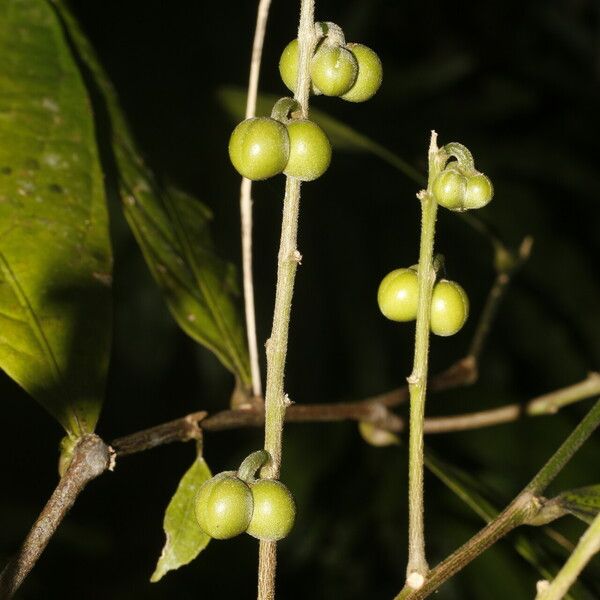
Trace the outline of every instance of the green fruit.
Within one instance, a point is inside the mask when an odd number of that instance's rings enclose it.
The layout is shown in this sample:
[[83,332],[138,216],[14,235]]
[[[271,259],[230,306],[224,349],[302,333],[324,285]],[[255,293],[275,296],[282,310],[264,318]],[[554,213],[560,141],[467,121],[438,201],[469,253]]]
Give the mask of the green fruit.
[[251,519],[253,511],[253,498],[250,489],[246,483],[233,475],[222,473],[207,481],[202,485],[196,498],[195,511],[198,524],[203,531],[213,538],[218,539],[228,539],[236,536],[246,531]]
[[244,120],[234,129],[229,142],[229,154],[232,164],[241,175],[252,180],[259,180],[266,179],[282,172],[288,160],[289,154],[289,137],[285,126],[275,119],[263,117]]
[[[298,73],[299,51],[299,44],[297,39],[293,39],[284,49],[280,58],[279,65],[279,70],[282,80],[288,89],[295,93]],[[320,95],[321,91],[316,88],[312,82],[311,87],[311,92],[315,95]]]
[[489,178],[485,175],[480,173],[472,176],[467,179],[466,190],[464,200],[464,207],[468,209],[475,209],[482,208],[490,202],[493,196],[493,186]]
[[353,102],[362,102],[371,98],[378,90],[382,82],[383,73],[381,61],[376,53],[371,49],[364,45],[356,43],[349,43],[346,47],[355,56],[358,66],[358,72],[355,84],[341,97],[345,100]]
[[294,524],[296,512],[296,506],[292,495],[286,486],[279,481],[270,479],[260,479],[250,486],[254,503],[254,509],[250,523],[247,529],[247,533],[260,540],[277,541],[287,536]]
[[436,178],[433,183],[432,190],[438,204],[451,210],[464,210],[463,204],[467,187],[467,178],[456,170],[452,168],[448,168],[441,172]]
[[358,69],[357,60],[351,52],[339,46],[334,47],[324,44],[317,51],[311,60],[310,71],[311,78],[315,86],[326,96],[341,96],[350,90],[356,80]]
[[456,282],[445,280],[440,280],[434,287],[432,297],[430,320],[430,327],[432,332],[439,336],[450,336],[458,332],[463,326],[467,319],[469,311],[469,302],[468,297],[464,289]]
[[393,271],[384,277],[379,287],[377,297],[379,308],[383,315],[392,321],[404,322],[416,319],[419,294],[419,285],[417,272],[415,270],[406,268],[401,268]]
[[287,126],[290,143],[289,158],[284,170],[285,175],[295,177],[303,181],[309,181],[319,178],[327,169],[331,160],[331,145],[324,131],[314,122],[304,119],[290,121]]

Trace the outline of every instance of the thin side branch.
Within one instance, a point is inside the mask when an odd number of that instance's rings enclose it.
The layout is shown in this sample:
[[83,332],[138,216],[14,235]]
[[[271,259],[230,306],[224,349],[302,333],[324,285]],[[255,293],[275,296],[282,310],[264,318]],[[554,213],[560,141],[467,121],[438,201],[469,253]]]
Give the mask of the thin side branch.
[[598,514],[581,538],[573,552],[560,571],[551,583],[545,582],[538,583],[538,593],[535,600],[559,600],[564,597],[583,569],[595,554],[600,553],[600,514]]
[[[262,397],[262,387],[257,339],[252,258],[252,237],[253,221],[251,192],[252,188],[252,181],[246,178],[242,178],[240,194],[241,229],[243,276],[244,299],[247,337],[251,371],[253,396]],[[262,53],[271,0],[259,0],[251,60],[246,107],[246,119],[255,117]]]
[[12,597],[34,566],[61,522],[87,484],[111,467],[111,449],[95,434],[88,434],[81,438],[75,449],[71,463],[26,538],[17,556],[8,563],[0,575],[0,600],[6,600]]
[[600,401],[597,401],[589,412],[532,480],[504,511],[471,539],[433,569],[420,589],[414,590],[407,586],[396,596],[394,600],[422,600],[436,591],[441,585],[505,535],[515,528],[525,523],[535,521],[535,516],[544,506],[540,498],[546,488],[600,424]]

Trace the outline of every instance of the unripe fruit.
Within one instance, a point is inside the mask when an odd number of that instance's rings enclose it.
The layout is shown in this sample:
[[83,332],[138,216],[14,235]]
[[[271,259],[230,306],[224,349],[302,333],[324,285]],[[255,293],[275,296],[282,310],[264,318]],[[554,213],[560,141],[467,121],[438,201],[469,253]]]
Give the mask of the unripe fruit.
[[247,529],[248,534],[261,540],[276,541],[285,538],[292,528],[295,520],[296,508],[293,496],[286,486],[279,481],[270,479],[260,479],[251,485],[251,489],[254,505],[254,509],[250,523]]
[[464,207],[467,209],[475,209],[482,208],[490,202],[493,196],[493,186],[489,178],[485,175],[481,173],[470,177],[467,180],[466,190],[464,198]]
[[195,511],[198,524],[203,531],[213,538],[218,539],[228,539],[236,536],[246,531],[251,519],[253,511],[253,498],[250,489],[246,483],[233,475],[222,473],[205,482],[201,487],[196,498]]
[[351,52],[342,47],[338,46],[334,47],[324,44],[317,51],[311,60],[310,71],[311,78],[314,84],[324,95],[331,96],[340,96],[350,90],[356,80],[358,69],[357,60]]
[[376,53],[368,47],[362,44],[354,43],[349,43],[346,47],[353,54],[357,61],[358,65],[358,73],[354,85],[341,97],[345,100],[353,102],[362,102],[371,98],[378,90],[382,82],[383,73],[381,61]]
[[[295,93],[295,90],[297,82],[299,55],[299,44],[297,39],[293,39],[284,49],[280,58],[279,65],[279,70],[282,80],[288,89]],[[311,82],[311,92],[315,95],[320,95],[322,92]]]
[[456,282],[445,280],[440,280],[434,287],[432,297],[430,320],[430,327],[432,332],[439,336],[450,336],[458,332],[463,326],[467,319],[469,311],[469,301],[465,290]]
[[232,164],[241,175],[253,180],[259,180],[266,179],[282,172],[288,160],[290,147],[288,134],[285,126],[275,119],[264,117],[246,119],[234,129],[229,142],[229,154]]
[[391,320],[401,322],[416,320],[419,294],[419,288],[418,275],[414,269],[401,268],[393,271],[386,275],[380,284],[377,297],[379,308],[383,315]]
[[303,181],[311,181],[321,176],[327,169],[331,160],[331,145],[324,131],[314,122],[304,119],[290,121],[287,126],[290,144],[289,153],[289,159],[284,170],[285,175],[295,177]]
[[455,169],[449,168],[440,173],[433,182],[432,190],[438,204],[451,210],[462,210],[467,188],[467,178]]

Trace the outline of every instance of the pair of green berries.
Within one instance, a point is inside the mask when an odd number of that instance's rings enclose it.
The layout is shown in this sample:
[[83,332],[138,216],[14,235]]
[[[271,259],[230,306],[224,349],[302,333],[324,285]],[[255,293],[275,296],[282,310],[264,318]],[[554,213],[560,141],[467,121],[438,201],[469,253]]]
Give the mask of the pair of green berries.
[[321,176],[327,169],[331,160],[331,145],[325,133],[319,125],[307,119],[292,119],[284,123],[272,117],[255,117],[243,121],[236,127],[231,136],[229,144],[229,154],[232,164],[241,175],[252,180],[263,180],[281,173],[305,181],[311,181]]
[[217,539],[228,539],[245,532],[260,540],[276,541],[285,538],[292,528],[295,520],[296,508],[292,494],[284,484],[275,479],[259,479],[248,482],[241,479],[236,472],[225,472],[217,475],[204,483],[201,487],[196,498],[195,513],[200,528],[211,537]]
[[[381,85],[383,75],[382,64],[377,54],[371,49],[363,44],[355,43],[339,45],[325,37],[321,42],[311,60],[310,66],[311,90],[314,94],[338,97],[351,102],[363,102],[373,97]],[[298,72],[299,52],[299,44],[297,38],[288,44],[282,53],[279,64],[279,69],[282,80],[291,91],[295,92]]]
[[477,172],[465,173],[459,168],[458,163],[453,162],[442,171],[433,182],[433,193],[438,204],[448,209],[461,212],[466,210],[482,208],[490,202],[493,196],[493,186],[489,178],[482,173]]
[[[380,310],[385,317],[393,321],[404,322],[415,320],[417,316],[419,289],[418,273],[413,267],[396,269],[384,277],[378,289],[378,303]],[[436,283],[433,289],[430,313],[430,329],[437,336],[451,336],[458,332],[463,326],[467,319],[469,311],[469,301],[465,290],[456,282],[443,279]]]

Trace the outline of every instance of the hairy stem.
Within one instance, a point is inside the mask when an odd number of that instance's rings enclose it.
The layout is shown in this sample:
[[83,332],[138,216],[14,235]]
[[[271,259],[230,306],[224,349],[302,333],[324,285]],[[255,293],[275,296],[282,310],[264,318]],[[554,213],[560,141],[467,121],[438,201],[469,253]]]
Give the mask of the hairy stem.
[[[253,396],[258,397],[262,396],[262,387],[257,339],[252,260],[252,234],[253,222],[251,193],[252,181],[246,178],[242,178],[240,194],[241,229],[244,300],[247,337],[250,361]],[[255,116],[261,60],[267,22],[271,0],[259,0],[250,69],[245,117],[247,119]]]
[[[289,403],[284,391],[284,380],[292,299],[296,272],[301,256],[296,247],[299,213],[301,181],[296,178],[287,177],[286,182],[279,253],[276,292],[272,332],[267,344],[267,375],[265,405],[265,449],[270,455],[271,459],[261,472],[264,477],[279,478],[282,449],[282,433],[286,408]],[[314,22],[314,0],[301,0],[299,27],[298,31],[299,51],[298,77],[295,96],[303,116],[308,118],[308,102],[310,90],[309,62],[312,55],[316,41]],[[259,550],[258,600],[273,600],[275,596],[276,542],[261,540]]]
[[582,445],[600,424],[600,400],[593,407],[539,472],[507,508],[483,529],[433,569],[420,589],[412,589],[407,585],[393,600],[422,600],[437,590],[441,584],[458,572],[492,545],[516,527],[535,520],[535,515],[543,508],[543,504],[538,498]]
[[419,193],[422,209],[421,237],[418,273],[419,281],[419,301],[417,314],[413,371],[408,379],[410,398],[409,474],[409,535],[407,581],[412,587],[421,587],[429,569],[425,556],[423,478],[424,465],[423,434],[426,392],[427,386],[431,296],[435,278],[433,263],[433,254],[437,203],[431,191],[431,186],[440,169],[438,156],[437,135],[432,131],[429,153],[429,176],[428,189]]
[[559,600],[564,597],[583,569],[595,554],[600,553],[600,514],[598,514],[581,538],[573,552],[553,581],[548,586],[547,582],[539,586],[540,590],[536,597],[536,600]]
[[6,600],[12,597],[36,563],[65,516],[87,484],[110,467],[111,457],[110,450],[99,437],[93,434],[84,435],[75,448],[70,465],[28,534],[17,556],[8,563],[0,575],[0,600]]

